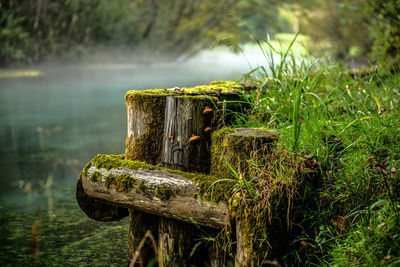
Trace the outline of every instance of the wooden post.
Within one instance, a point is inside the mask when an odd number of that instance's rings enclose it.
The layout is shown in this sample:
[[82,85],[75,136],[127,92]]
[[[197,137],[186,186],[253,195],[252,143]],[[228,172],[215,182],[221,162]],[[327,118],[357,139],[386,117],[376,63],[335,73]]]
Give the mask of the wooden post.
[[247,245],[246,244],[246,238],[245,233],[243,229],[244,223],[238,218],[236,221],[236,247],[235,266],[238,267],[243,267],[252,266],[252,262],[254,258],[254,255],[252,255]]
[[[234,177],[230,170],[230,166],[237,171],[244,171],[248,166],[246,160],[250,158],[255,159],[259,156],[269,152],[276,144],[279,134],[275,131],[266,129],[242,128],[237,129],[223,128],[214,133],[212,137],[212,160],[211,173],[216,176],[225,178]],[[255,255],[252,254],[247,241],[250,237],[246,236],[246,231],[244,230],[247,225],[246,218],[236,218],[236,246],[235,267],[252,266],[255,264]],[[229,167],[225,161],[229,162]]]
[[[209,173],[210,167],[210,134],[215,116],[215,109],[211,100],[204,96],[168,96],[166,100],[166,107],[164,123],[164,131],[162,155],[162,164],[167,167],[173,169],[203,173]],[[160,261],[163,266],[188,266],[187,259],[194,245],[193,240],[197,230],[194,226],[173,220],[164,218],[160,220],[159,233],[159,243]]]
[[128,241],[129,247],[128,256],[131,261],[134,257],[136,252],[138,253],[137,261],[131,265],[134,266],[147,266],[148,261],[156,257],[158,252],[156,247],[155,249],[148,238],[146,240],[143,247],[138,247],[143,238],[146,238],[145,234],[148,230],[155,240],[157,237],[158,230],[156,227],[158,224],[159,217],[154,215],[138,212],[134,209],[129,209],[130,219],[130,225]]
[[195,230],[192,225],[181,222],[176,221],[162,217],[160,217],[159,232],[159,260],[160,266],[168,267],[169,266],[189,266],[190,262],[189,259],[194,243],[193,237],[195,233],[194,232]]
[[[145,161],[154,164],[159,163],[164,166],[172,169],[209,174],[211,162],[210,147],[211,135],[217,115],[215,106],[218,100],[241,100],[239,93],[240,85],[230,82],[218,82],[205,86],[190,88],[175,88],[164,90],[132,91],[125,95],[128,113],[128,135],[126,145],[126,154],[128,159]],[[194,226],[186,226],[181,222],[164,218],[160,220],[159,233],[165,240],[159,244],[160,257],[165,266],[185,264],[182,257],[168,257],[169,248],[180,247],[179,240],[163,233],[163,229],[175,229],[175,235],[183,235],[188,239],[194,239],[190,234],[195,232]],[[225,116],[226,106],[224,102],[221,116]],[[190,245],[181,248],[191,251]],[[186,229],[193,228],[192,230],[181,230],[185,233],[179,233],[180,229]],[[186,255],[188,252],[183,252],[179,255]]]

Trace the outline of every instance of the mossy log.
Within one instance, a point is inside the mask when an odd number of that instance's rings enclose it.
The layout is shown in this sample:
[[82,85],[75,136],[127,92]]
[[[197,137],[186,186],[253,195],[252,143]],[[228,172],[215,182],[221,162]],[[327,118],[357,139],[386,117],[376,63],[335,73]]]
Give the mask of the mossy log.
[[[112,168],[108,170],[104,168],[98,168],[95,166],[90,166],[82,177],[82,184],[84,189],[88,196],[94,198],[123,207],[134,208],[135,210],[190,223],[195,223],[202,225],[220,229],[224,227],[228,221],[228,209],[226,205],[222,203],[212,203],[196,197],[199,189],[197,183],[177,174],[172,174],[165,171],[140,169],[138,170],[133,170],[126,168]],[[117,180],[122,176],[127,177],[127,180]],[[95,181],[92,176],[96,176]]]
[[93,198],[87,195],[83,187],[81,178],[77,181],[76,197],[77,201],[82,211],[84,211],[86,215],[90,218],[100,221],[117,221],[127,216],[128,216],[128,209],[116,205],[111,203],[105,202],[95,198]]

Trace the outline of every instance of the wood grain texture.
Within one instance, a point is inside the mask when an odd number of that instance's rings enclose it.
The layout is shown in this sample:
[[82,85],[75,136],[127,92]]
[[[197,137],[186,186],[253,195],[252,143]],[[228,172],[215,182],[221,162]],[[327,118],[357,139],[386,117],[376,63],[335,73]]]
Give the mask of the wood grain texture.
[[210,152],[209,148],[211,139],[209,134],[203,130],[208,127],[212,128],[213,112],[207,114],[203,114],[203,109],[212,107],[212,103],[210,99],[206,97],[196,97],[168,96],[166,100],[166,107],[164,123],[163,145],[161,159],[162,164],[167,168],[193,172],[205,173],[209,173],[210,167]]

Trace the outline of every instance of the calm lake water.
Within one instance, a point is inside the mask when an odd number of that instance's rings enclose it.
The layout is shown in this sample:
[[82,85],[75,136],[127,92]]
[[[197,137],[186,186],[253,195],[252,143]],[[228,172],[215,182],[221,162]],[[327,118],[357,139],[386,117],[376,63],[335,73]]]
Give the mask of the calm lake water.
[[250,70],[244,58],[226,53],[206,52],[187,63],[144,66],[117,64],[106,64],[53,67],[48,66],[38,70],[43,74],[36,77],[0,78],[0,258],[0,266],[126,266],[128,261],[127,254],[128,219],[110,223],[99,222],[89,219],[79,208],[75,199],[75,187],[78,174],[88,161],[98,153],[123,154],[126,131],[126,117],[123,97],[126,91],[133,89],[164,88],[190,86],[208,83],[214,80],[237,80],[241,74]]

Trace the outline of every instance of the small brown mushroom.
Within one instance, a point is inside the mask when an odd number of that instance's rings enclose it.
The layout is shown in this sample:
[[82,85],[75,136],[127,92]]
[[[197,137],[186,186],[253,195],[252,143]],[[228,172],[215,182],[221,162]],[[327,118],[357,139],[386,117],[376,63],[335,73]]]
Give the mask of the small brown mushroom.
[[171,145],[174,141],[174,137],[172,133],[172,131],[170,131],[170,133],[168,137],[170,139],[171,143]]
[[206,127],[204,130],[204,132],[208,133],[209,132],[213,129],[210,127]]
[[203,111],[204,116],[205,115],[210,113],[213,112],[213,109],[208,106],[206,106]]
[[194,134],[191,135],[193,136],[189,139],[189,143],[194,142],[200,139],[201,137]]
[[212,97],[212,101],[217,102],[219,99],[216,97]]

